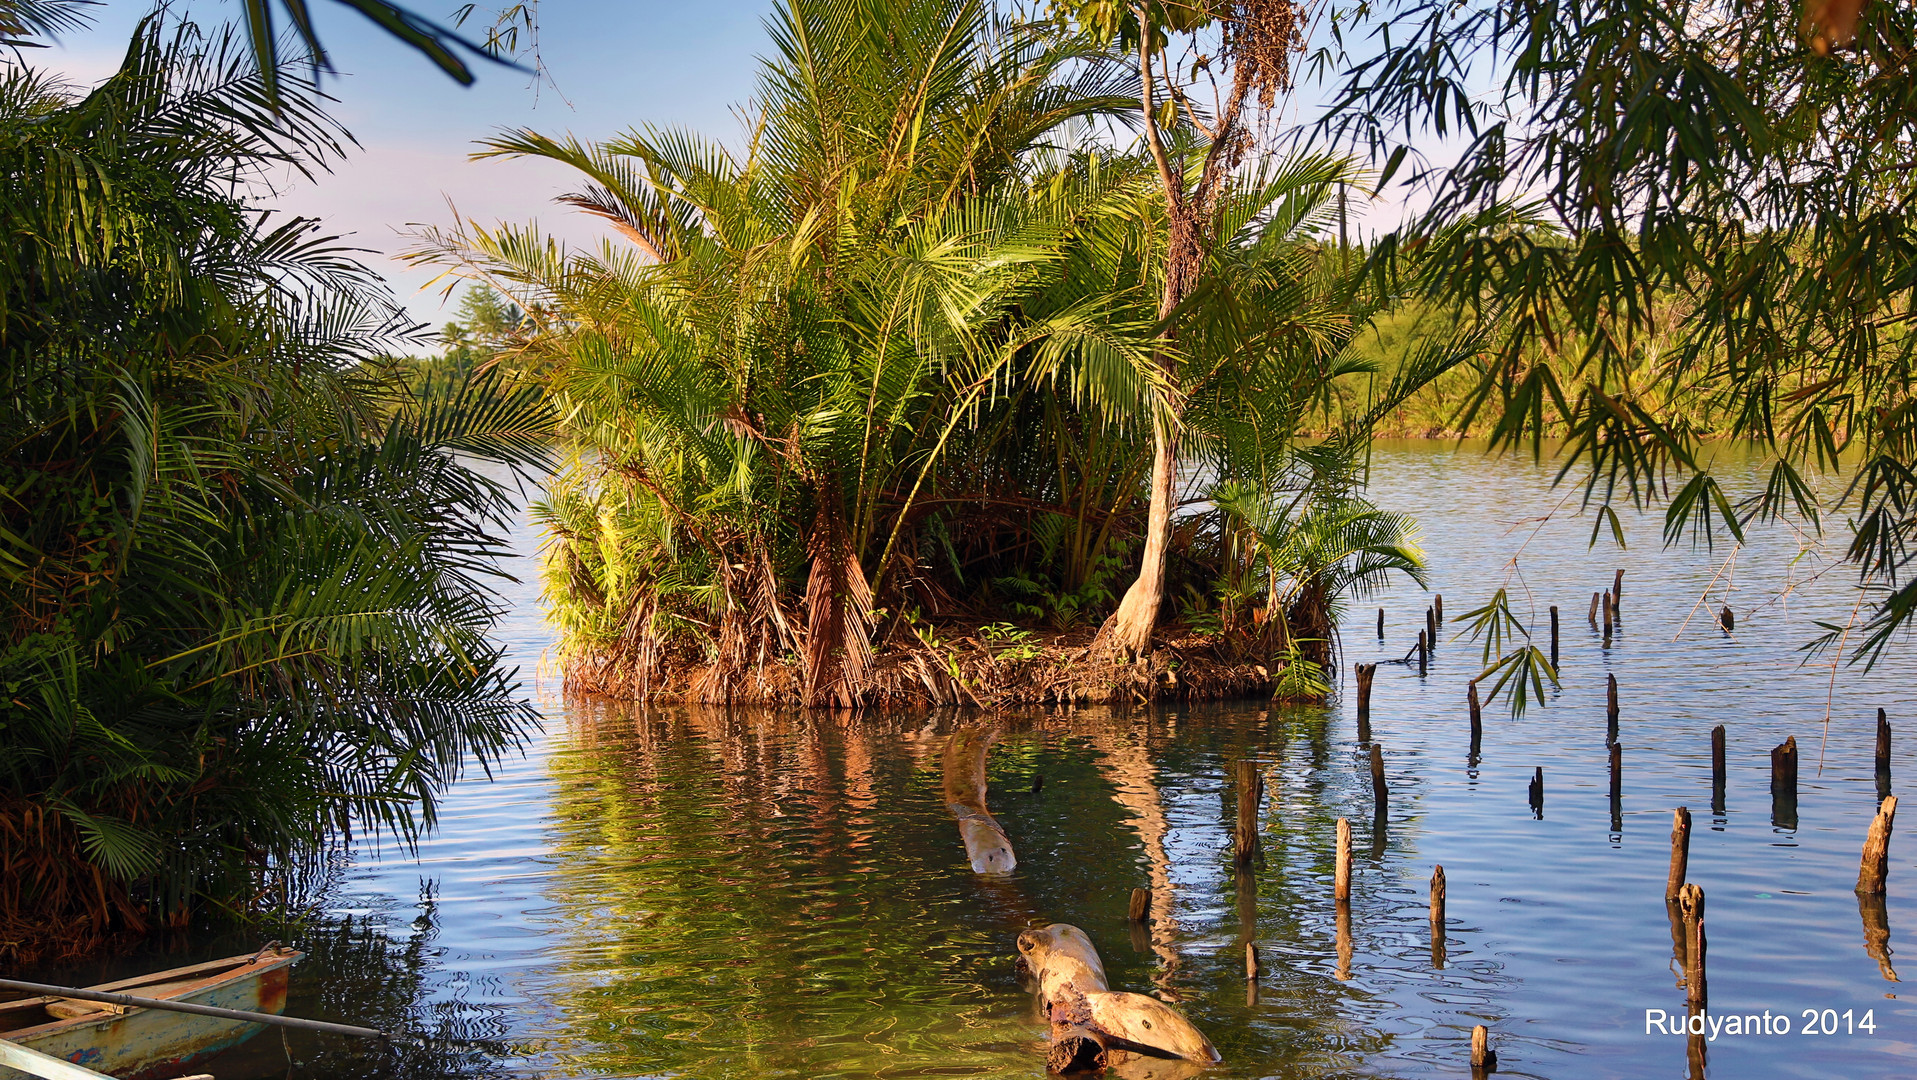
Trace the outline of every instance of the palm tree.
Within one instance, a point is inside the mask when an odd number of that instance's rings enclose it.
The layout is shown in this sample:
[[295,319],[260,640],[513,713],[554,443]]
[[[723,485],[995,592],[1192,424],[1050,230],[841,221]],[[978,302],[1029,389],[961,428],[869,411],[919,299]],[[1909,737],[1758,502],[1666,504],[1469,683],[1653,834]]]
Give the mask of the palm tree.
[[432,824],[437,795],[471,760],[484,766],[512,748],[532,718],[487,634],[509,492],[453,452],[527,464],[537,455],[546,413],[536,396],[462,387],[451,402],[411,400],[367,379],[364,361],[406,343],[408,324],[375,276],[305,220],[277,221],[234,194],[267,169],[310,168],[339,152],[342,140],[309,88],[273,99],[233,37],[142,22],[117,73],[82,97],[18,63],[0,67],[1,222],[11,240],[0,257],[0,680],[1,921],[8,950],[78,946],[106,931],[178,923],[207,902],[241,908],[283,868],[315,853],[335,830],[376,829],[410,837]]

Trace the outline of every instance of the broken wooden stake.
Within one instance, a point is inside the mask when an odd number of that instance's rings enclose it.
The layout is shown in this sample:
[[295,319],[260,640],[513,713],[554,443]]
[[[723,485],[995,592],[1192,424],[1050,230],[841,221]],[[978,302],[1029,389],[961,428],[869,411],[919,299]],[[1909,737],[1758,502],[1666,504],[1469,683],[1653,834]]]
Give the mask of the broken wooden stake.
[[1552,666],[1555,670],[1559,665],[1559,626],[1560,622],[1559,609],[1555,604],[1549,608],[1550,618],[1551,636],[1550,657]]
[[1481,703],[1476,680],[1468,684],[1468,706],[1469,710],[1471,755],[1477,755],[1480,747],[1482,731],[1482,714]]
[[1885,709],[1879,708],[1877,712],[1875,755],[1875,771],[1879,778],[1888,779],[1890,772],[1891,732]]
[[1862,855],[1856,892],[1863,895],[1883,895],[1886,891],[1888,867],[1888,847],[1893,829],[1897,798],[1890,796],[1883,800],[1869,828]]
[[1610,809],[1611,821],[1610,826],[1613,833],[1621,832],[1622,827],[1621,808],[1621,786],[1622,752],[1621,744],[1614,742],[1610,746]]
[[1593,592],[1587,618],[1593,629],[1597,629],[1599,625],[1598,618],[1601,601],[1601,593]]
[[1428,665],[1429,644],[1426,632],[1420,631],[1417,644],[1419,675],[1422,679],[1427,675]]
[[1255,944],[1248,941],[1245,945],[1244,961],[1245,965],[1245,979],[1250,980],[1256,980],[1260,973],[1260,964]]
[[1446,961],[1446,888],[1444,871],[1442,865],[1436,865],[1430,883],[1430,906],[1429,917],[1433,966],[1442,970]]
[[1340,817],[1336,823],[1336,853],[1334,885],[1334,899],[1341,901],[1348,900],[1351,892],[1352,844],[1352,831],[1348,819]]
[[1771,753],[1772,775],[1772,791],[1774,795],[1784,795],[1794,799],[1796,795],[1798,770],[1798,751],[1794,736],[1789,736],[1785,742],[1774,748]]
[[1128,905],[1128,918],[1130,922],[1140,924],[1149,923],[1150,917],[1151,894],[1148,888],[1134,888],[1131,892]]
[[1426,614],[1426,634],[1429,648],[1434,650],[1438,635],[1437,630],[1438,621],[1434,609],[1428,607]]
[[1618,733],[1619,705],[1618,700],[1618,686],[1615,674],[1607,674],[1607,745],[1613,744],[1617,741]]
[[1378,608],[1377,619],[1377,636],[1381,641],[1385,636],[1385,608]]
[[1252,865],[1259,859],[1259,840],[1258,817],[1264,790],[1263,776],[1255,762],[1247,760],[1235,763],[1237,806],[1235,837],[1235,860],[1240,867]]
[[1029,793],[1035,795],[1041,794],[1044,781],[1043,774],[1034,772]]
[[1528,794],[1530,806],[1536,813],[1541,819],[1544,800],[1543,771],[1541,767],[1536,767],[1534,776],[1529,785]]
[[1721,724],[1714,727],[1711,734],[1712,772],[1713,793],[1712,812],[1717,815],[1725,814],[1726,766],[1726,736],[1725,727]]
[[1496,1070],[1496,1053],[1489,1048],[1487,1028],[1483,1025],[1476,1025],[1473,1029],[1471,1039],[1471,1065],[1474,1071],[1490,1072]]
[[1377,664],[1357,664],[1354,669],[1357,682],[1357,716],[1360,727],[1360,740],[1369,740],[1368,730],[1371,695]]
[[1607,640],[1613,636],[1615,608],[1609,593],[1603,593],[1602,598],[1602,629],[1603,635]]
[[1374,801],[1379,818],[1383,817],[1388,801],[1388,793],[1381,747],[1374,742],[1370,748],[1370,770]]
[[1679,806],[1674,812],[1671,840],[1671,855],[1666,894],[1666,899],[1676,899],[1686,882],[1689,846],[1692,822],[1688,807]]
[[1615,571],[1614,582],[1611,593],[1614,614],[1619,614],[1618,609],[1621,602],[1621,593],[1624,570],[1620,568]]
[[1726,604],[1721,609],[1717,620],[1722,628],[1727,634],[1735,630],[1735,617],[1731,608]]
[[1435,594],[1434,599],[1433,608],[1437,623],[1442,624],[1444,620],[1443,603],[1442,594]]

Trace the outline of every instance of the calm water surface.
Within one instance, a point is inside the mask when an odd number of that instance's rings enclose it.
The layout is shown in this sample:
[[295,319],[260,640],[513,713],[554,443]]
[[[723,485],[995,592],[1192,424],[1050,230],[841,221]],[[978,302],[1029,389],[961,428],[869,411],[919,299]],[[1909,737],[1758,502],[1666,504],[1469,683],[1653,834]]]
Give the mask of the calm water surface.
[[[1645,1009],[1685,1010],[1662,896],[1672,807],[1694,812],[1691,879],[1707,891],[1712,1010],[1789,1016],[1792,1035],[1716,1039],[1705,1050],[1708,1076],[1893,1078],[1917,1075],[1917,1017],[1893,976],[1917,921],[1911,841],[1893,842],[1887,963],[1868,955],[1855,883],[1857,854],[1877,800],[1871,760],[1877,706],[1898,725],[1893,786],[1917,773],[1917,684],[1904,646],[1870,672],[1800,665],[1816,620],[1847,621],[1857,595],[1786,530],[1757,533],[1742,551],[1663,550],[1656,519],[1626,520],[1629,549],[1589,548],[1590,524],[1562,499],[1530,464],[1409,442],[1378,448],[1373,496],[1417,516],[1450,620],[1428,676],[1388,663],[1377,675],[1371,736],[1383,747],[1392,795],[1387,820],[1376,822],[1352,707],[1219,706],[1008,717],[991,759],[992,804],[1021,861],[1009,880],[975,878],[939,794],[941,740],[968,716],[844,717],[564,707],[551,677],[532,684],[548,724],[525,757],[451,792],[439,831],[416,852],[361,849],[341,868],[328,919],[306,936],[291,1012],[512,1041],[521,1054],[376,1049],[270,1035],[209,1068],[223,1080],[252,1076],[1040,1077],[1044,1029],[1013,968],[1015,932],[1034,921],[1071,921],[1097,942],[1115,987],[1173,996],[1226,1055],[1218,1077],[1462,1077],[1470,1026],[1490,1026],[1505,1075],[1566,1078],[1692,1076],[1684,1037],[1645,1033]],[[1469,761],[1464,687],[1481,662],[1458,617],[1503,584],[1541,633],[1549,604],[1562,606],[1562,688],[1520,721],[1488,709],[1481,759]],[[1352,662],[1404,656],[1430,596],[1407,583],[1353,611],[1342,644]],[[1264,867],[1241,879],[1231,870],[1229,762],[1248,755],[1269,768]],[[1802,747],[1796,827],[1772,821],[1767,752],[1789,734]],[[1344,948],[1331,895],[1335,819],[1354,823],[1358,867]],[[531,676],[550,641],[529,579],[503,632]],[[1584,620],[1590,595],[1625,568],[1623,627],[1607,650]],[[1446,966],[1434,967],[1424,897],[1434,863],[1450,882]],[[1604,710],[1606,673],[1621,684],[1622,798],[1612,806]],[[1799,1035],[1805,1009],[1872,1016],[1875,1034]],[[1724,813],[1711,812],[1709,728],[1728,728],[1729,779]],[[1156,918],[1150,935],[1128,932],[1125,903],[1133,886],[1153,888]],[[1256,938],[1268,970],[1252,994],[1241,970],[1245,936]],[[1527,784],[1544,767],[1543,815],[1528,807]],[[1738,631],[1721,634],[1710,614],[1728,601]],[[238,951],[229,940],[193,942],[192,953]]]

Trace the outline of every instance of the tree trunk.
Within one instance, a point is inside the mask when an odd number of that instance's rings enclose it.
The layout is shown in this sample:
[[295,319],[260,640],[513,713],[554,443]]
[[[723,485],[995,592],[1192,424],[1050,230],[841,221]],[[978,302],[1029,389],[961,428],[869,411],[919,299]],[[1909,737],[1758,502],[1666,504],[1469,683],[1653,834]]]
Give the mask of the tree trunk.
[[1171,534],[1177,455],[1176,433],[1168,432],[1164,423],[1154,423],[1154,455],[1146,538],[1139,574],[1122,598],[1121,603],[1100,634],[1112,654],[1134,659],[1148,655],[1163,596],[1167,553]]

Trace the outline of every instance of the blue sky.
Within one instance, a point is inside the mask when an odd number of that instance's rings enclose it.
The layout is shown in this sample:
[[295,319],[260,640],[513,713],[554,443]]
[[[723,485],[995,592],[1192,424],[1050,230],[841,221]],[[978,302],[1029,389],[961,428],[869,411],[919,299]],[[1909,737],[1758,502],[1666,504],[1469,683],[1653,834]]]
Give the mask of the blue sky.
[[[432,276],[390,259],[408,245],[402,232],[408,223],[451,224],[450,199],[462,215],[484,221],[532,221],[571,241],[596,242],[602,231],[581,215],[549,202],[571,188],[566,170],[535,161],[467,161],[475,140],[506,126],[601,138],[642,123],[689,126],[729,139],[738,128],[730,107],[749,96],[758,54],[767,47],[762,21],[773,0],[701,0],[697,2],[546,0],[540,7],[542,52],[556,86],[532,88],[526,76],[506,68],[480,65],[478,85],[462,89],[418,54],[394,42],[352,10],[327,0],[312,4],[321,35],[342,75],[326,80],[325,89],[340,100],[336,112],[363,147],[317,182],[286,185],[276,201],[282,209],[316,217],[375,253],[366,259],[387,276],[417,317],[436,326],[446,318],[439,291],[420,292]],[[75,81],[92,82],[116,68],[134,24],[149,8],[136,0],[109,0],[95,11],[94,27],[29,56],[29,62],[62,70]],[[237,3],[203,1],[178,5],[207,25],[239,16]],[[452,0],[414,0],[414,11],[444,18],[458,5]]]
[[[287,181],[274,202],[283,210],[316,217],[369,252],[364,259],[386,275],[416,318],[437,328],[451,309],[429,271],[413,269],[391,258],[409,246],[409,225],[451,225],[457,213],[483,223],[536,221],[545,231],[569,242],[596,244],[607,232],[590,219],[550,201],[574,186],[567,169],[539,161],[467,160],[476,140],[507,126],[599,140],[643,123],[690,127],[730,141],[740,129],[732,108],[750,95],[760,53],[770,47],[763,25],[776,0],[542,0],[540,47],[553,84],[535,87],[522,72],[481,63],[477,86],[463,89],[423,58],[334,0],[316,0],[311,8],[340,75],[327,78],[324,88],[339,100],[335,112],[362,147],[316,182]],[[117,66],[132,28],[149,7],[143,0],[105,0],[92,27],[28,57],[83,83],[103,77]],[[208,26],[240,16],[234,0],[176,0],[175,6]],[[412,0],[413,11],[441,20],[449,17],[459,0]],[[1366,231],[1389,226],[1397,211],[1380,205],[1358,226]]]

